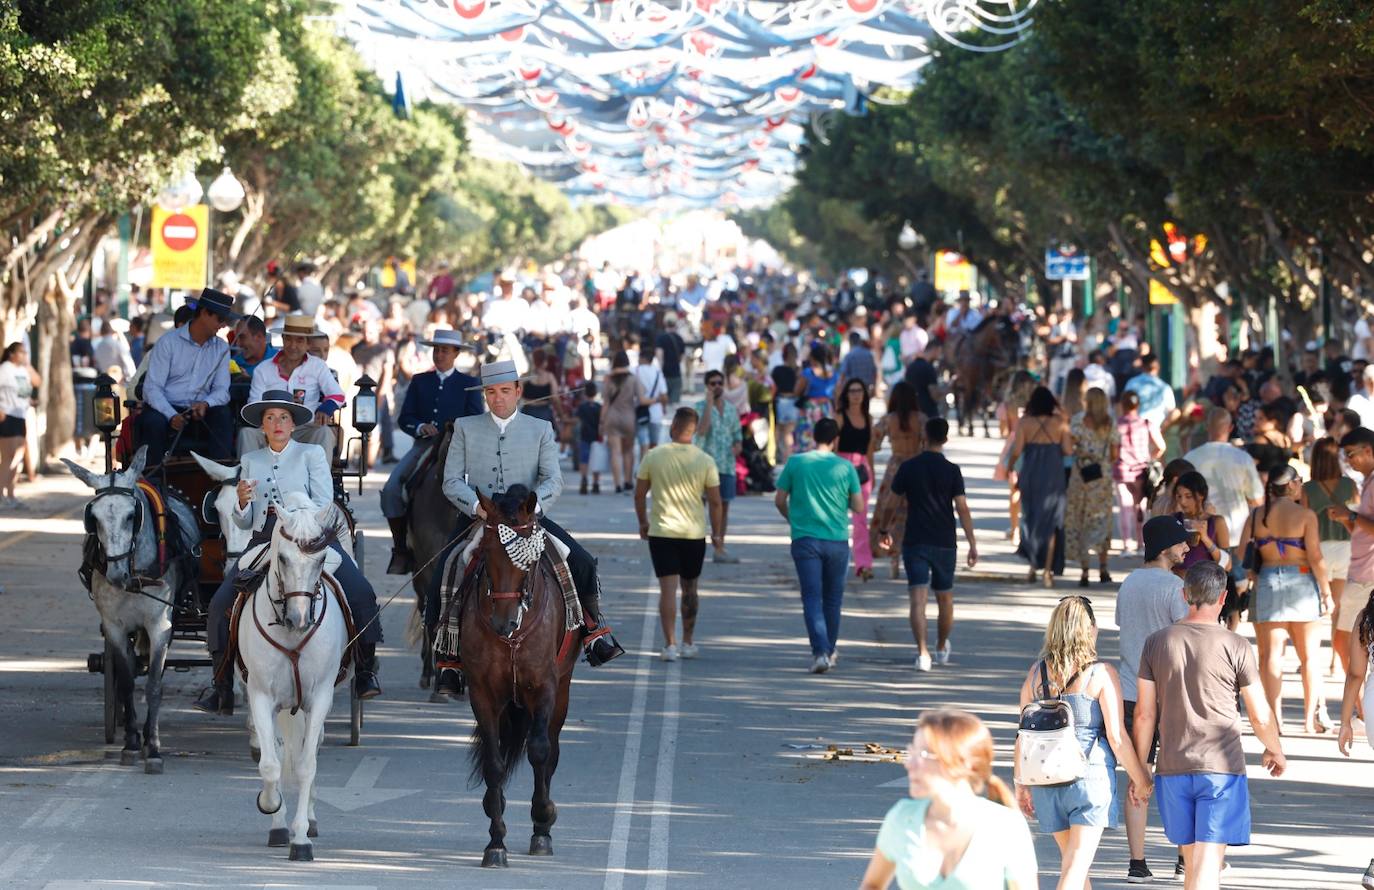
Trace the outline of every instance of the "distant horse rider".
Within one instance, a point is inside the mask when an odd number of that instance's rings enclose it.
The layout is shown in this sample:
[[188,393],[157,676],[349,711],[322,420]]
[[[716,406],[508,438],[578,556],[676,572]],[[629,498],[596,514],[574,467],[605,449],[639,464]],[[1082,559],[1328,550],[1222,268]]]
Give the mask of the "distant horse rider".
[[[549,518],[548,512],[563,488],[557,440],[551,424],[519,411],[523,382],[512,360],[485,363],[481,369],[481,387],[489,413],[457,419],[446,460],[443,492],[461,513],[481,519],[487,518],[477,499],[477,490],[490,497],[522,484],[537,495],[540,526],[570,549],[567,562],[588,629],[586,652],[589,664],[596,667],[625,653],[605,627],[599,607],[599,585],[595,560],[570,534]],[[439,625],[441,584],[435,583],[427,605],[427,623],[431,628]],[[455,671],[442,670],[437,689],[455,694],[461,686]]]
[[[293,437],[296,441],[320,445],[331,461],[335,452],[335,433],[330,424],[333,414],[345,405],[345,397],[338,381],[324,360],[307,353],[311,338],[325,334],[315,326],[313,317],[304,315],[290,315],[282,322],[282,349],[271,358],[260,363],[254,369],[249,396],[249,403],[260,401],[268,390],[283,390],[291,393],[293,398],[312,412],[312,417],[296,426]],[[239,433],[239,454],[245,454],[263,447],[265,440],[261,431],[245,426]]]
[[484,410],[478,378],[456,370],[454,366],[460,350],[472,348],[463,342],[460,331],[443,328],[434,330],[431,340],[420,340],[421,345],[431,348],[434,369],[415,375],[411,380],[397,420],[398,427],[414,440],[411,448],[394,467],[380,495],[383,515],[387,517],[393,539],[393,550],[387,574],[408,574],[415,571],[416,566],[408,545],[406,485],[425,457],[439,442],[446,424],[461,417],[480,415]]
[[[298,424],[307,423],[313,415],[310,409],[296,402],[292,394],[282,390],[268,390],[261,400],[245,405],[240,414],[245,423],[263,430],[267,446],[241,456],[237,508],[225,520],[255,532],[249,549],[269,540],[277,509],[282,510],[286,494],[293,492],[305,493],[319,510],[334,503],[334,487],[326,454],[320,446],[295,440],[292,435]],[[337,540],[330,545],[341,561],[331,573],[341,586],[360,634],[355,652],[356,666],[354,683],[360,698],[371,698],[381,694],[375,650],[382,637],[375,591]],[[207,615],[207,644],[215,664],[216,684],[204,691],[194,706],[209,713],[232,713],[232,665],[223,665],[228,649],[229,615],[235,596],[235,583],[241,571],[242,557],[226,568],[224,580],[212,598]]]
[[228,458],[232,456],[232,417],[229,406],[229,345],[217,332],[239,316],[232,311],[233,299],[226,294],[206,287],[195,302],[194,313],[188,323],[163,337],[149,355],[148,367],[142,382],[144,407],[135,420],[137,441],[148,446],[146,462],[149,467],[160,464],[173,437],[192,422],[202,423],[208,433],[209,444],[197,447],[211,457]]

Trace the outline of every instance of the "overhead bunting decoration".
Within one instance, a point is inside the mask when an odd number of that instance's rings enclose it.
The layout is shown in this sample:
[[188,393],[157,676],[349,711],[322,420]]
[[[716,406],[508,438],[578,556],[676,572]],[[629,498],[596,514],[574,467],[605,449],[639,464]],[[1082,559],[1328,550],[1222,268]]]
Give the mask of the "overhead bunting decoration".
[[940,42],[972,51],[997,51],[1015,44],[1031,25],[1034,0],[348,0],[337,9],[340,27],[384,82],[404,83],[407,99],[458,103],[468,109],[476,149],[520,163],[533,173],[557,183],[573,198],[694,207],[728,207],[765,203],[788,187],[798,147],[806,137],[825,142],[837,113],[861,115],[880,89],[911,89]]

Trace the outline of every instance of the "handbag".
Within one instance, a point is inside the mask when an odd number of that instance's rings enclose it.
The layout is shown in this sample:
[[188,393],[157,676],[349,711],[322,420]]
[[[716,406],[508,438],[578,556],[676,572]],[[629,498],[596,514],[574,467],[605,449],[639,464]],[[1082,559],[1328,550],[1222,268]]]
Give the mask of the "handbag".
[[1250,537],[1245,548],[1242,559],[1242,568],[1247,572],[1259,572],[1262,567],[1262,557],[1254,539],[1254,514],[1253,510],[1247,522]]
[[610,473],[610,453],[607,444],[601,441],[595,441],[590,444],[588,460],[588,470],[592,473]]
[[855,464],[856,471],[858,475],[860,486],[868,484],[871,478],[867,465],[865,463]]
[[1100,463],[1096,462],[1090,463],[1080,463],[1078,468],[1081,480],[1085,483],[1091,483],[1103,478],[1103,471]]
[[[1063,699],[1062,690],[1057,696],[1051,697],[1046,663],[1042,660],[1039,665],[1040,680],[1044,691],[1044,697],[1029,703],[1021,709],[1017,734],[1018,748],[1016,776],[1019,784],[1027,786],[1046,786],[1072,783],[1086,776],[1088,763],[1075,732],[1075,722],[1072,709]],[[1079,674],[1075,673],[1063,687],[1071,687]]]
[[[635,408],[636,425],[642,427],[647,427],[650,422],[650,405],[640,405]],[[648,398],[652,399],[655,397],[661,375],[656,375],[653,385],[648,394]]]

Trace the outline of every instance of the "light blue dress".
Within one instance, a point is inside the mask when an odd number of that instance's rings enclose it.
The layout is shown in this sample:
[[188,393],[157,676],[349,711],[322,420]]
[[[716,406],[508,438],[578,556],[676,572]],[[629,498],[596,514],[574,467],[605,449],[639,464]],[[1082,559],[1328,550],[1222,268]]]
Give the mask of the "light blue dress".
[[1065,693],[1063,699],[1073,711],[1076,734],[1088,762],[1088,770],[1083,778],[1069,784],[1050,786],[1032,786],[1031,791],[1037,820],[1043,830],[1052,833],[1066,830],[1072,825],[1111,828],[1120,827],[1120,808],[1115,773],[1117,761],[1105,737],[1102,710],[1097,700],[1082,693]]
[[925,816],[930,804],[927,798],[908,798],[895,804],[885,817],[877,841],[877,849],[896,866],[896,883],[901,890],[1002,890],[1011,878],[1037,871],[1034,844],[1028,827],[1018,811],[984,798],[977,799],[977,826],[962,857],[948,876],[940,876],[944,854],[925,845]]

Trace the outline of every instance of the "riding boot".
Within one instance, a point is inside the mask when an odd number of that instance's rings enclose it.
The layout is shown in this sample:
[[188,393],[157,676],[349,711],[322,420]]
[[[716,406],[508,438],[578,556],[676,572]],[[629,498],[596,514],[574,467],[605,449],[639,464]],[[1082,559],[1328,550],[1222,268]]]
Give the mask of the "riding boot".
[[599,611],[599,596],[595,595],[588,597],[580,598],[584,616],[584,651],[588,664],[592,667],[597,667],[622,655],[626,652],[611,633],[609,626],[605,626]]
[[212,654],[214,674],[213,684],[203,690],[193,707],[203,712],[228,716],[233,716],[234,702],[232,666],[225,664],[225,653],[217,652]]
[[407,543],[408,523],[406,517],[388,518],[393,541],[391,560],[387,568],[387,574],[404,575],[413,573],[415,569],[415,563]]
[[358,642],[356,646],[355,655],[355,672],[354,685],[359,699],[367,699],[374,698],[380,695],[382,691],[377,675],[379,668],[379,662],[375,653],[375,644]]

